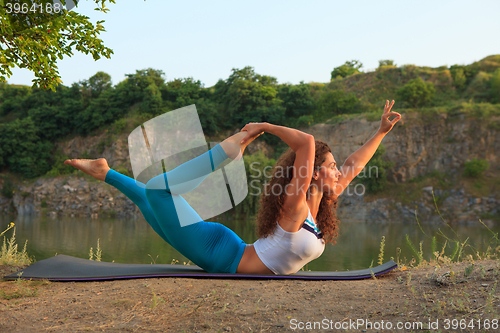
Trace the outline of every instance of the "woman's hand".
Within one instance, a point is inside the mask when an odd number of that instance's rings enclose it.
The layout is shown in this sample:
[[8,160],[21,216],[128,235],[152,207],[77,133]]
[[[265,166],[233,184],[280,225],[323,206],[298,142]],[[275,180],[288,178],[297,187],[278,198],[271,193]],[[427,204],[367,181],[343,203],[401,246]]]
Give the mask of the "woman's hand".
[[[393,100],[390,105],[388,99],[384,108],[384,112],[381,118],[381,122],[380,126],[379,131],[384,134],[388,133],[393,127],[401,118],[401,116],[399,113],[390,111],[391,109],[394,104],[394,100]],[[394,115],[396,117],[389,121],[389,117]]]
[[245,144],[244,143],[251,138],[255,138],[261,135],[265,132],[265,129],[268,124],[266,123],[250,123],[246,125],[245,125],[241,132],[246,131],[247,135],[245,136],[241,142],[241,144]]

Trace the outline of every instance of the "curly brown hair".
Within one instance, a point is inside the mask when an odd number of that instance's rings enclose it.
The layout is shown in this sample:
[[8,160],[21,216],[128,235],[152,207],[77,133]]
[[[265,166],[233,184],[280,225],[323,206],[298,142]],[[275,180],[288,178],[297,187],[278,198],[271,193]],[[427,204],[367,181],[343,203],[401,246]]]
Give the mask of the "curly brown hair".
[[[283,205],[286,192],[281,190],[279,195],[273,194],[274,186],[278,185],[278,188],[283,189],[289,184],[294,174],[288,171],[294,166],[296,154],[292,149],[289,149],[281,155],[273,169],[273,175],[271,179],[265,186],[260,199],[260,206],[257,218],[257,233],[259,237],[266,237],[274,232],[276,227],[276,223],[283,215]],[[338,236],[338,230],[340,222],[336,216],[337,200],[333,195],[324,194],[320,203],[319,210],[316,218],[316,222],[321,232],[326,243],[331,242],[335,244],[335,240]],[[315,154],[314,167],[316,169],[322,165],[326,159],[326,154],[332,152],[327,143],[316,139],[315,144]]]

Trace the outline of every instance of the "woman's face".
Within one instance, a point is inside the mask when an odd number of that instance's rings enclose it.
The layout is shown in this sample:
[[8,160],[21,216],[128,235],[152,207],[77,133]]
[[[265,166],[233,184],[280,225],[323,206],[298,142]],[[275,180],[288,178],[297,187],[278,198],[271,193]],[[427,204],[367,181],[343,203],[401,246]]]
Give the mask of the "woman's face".
[[314,175],[317,186],[322,189],[323,192],[328,193],[333,193],[335,185],[338,181],[341,174],[337,167],[337,164],[332,154],[333,153],[327,153],[325,156],[326,159],[315,173]]

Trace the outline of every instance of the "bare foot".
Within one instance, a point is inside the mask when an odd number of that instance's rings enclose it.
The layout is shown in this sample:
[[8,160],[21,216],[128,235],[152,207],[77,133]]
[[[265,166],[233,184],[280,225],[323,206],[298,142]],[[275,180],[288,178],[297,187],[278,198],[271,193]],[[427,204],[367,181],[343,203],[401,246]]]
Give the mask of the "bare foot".
[[99,180],[104,181],[107,173],[110,169],[107,162],[104,158],[94,160],[86,159],[79,159],[65,160],[64,164],[70,165]]
[[247,133],[246,131],[237,133],[230,137],[224,140],[221,144],[222,147],[228,156],[230,158],[234,160],[239,160],[247,146],[262,134],[257,135],[252,138],[248,139],[244,144],[241,144],[241,140],[246,137]]

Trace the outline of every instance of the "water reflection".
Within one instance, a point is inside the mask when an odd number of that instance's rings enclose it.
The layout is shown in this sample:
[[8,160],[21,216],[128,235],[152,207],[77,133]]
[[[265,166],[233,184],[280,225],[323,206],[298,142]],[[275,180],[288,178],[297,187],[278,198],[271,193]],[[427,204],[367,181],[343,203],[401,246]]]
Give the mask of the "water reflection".
[[[55,218],[43,217],[0,215],[0,230],[4,231],[10,222],[16,223],[16,239],[21,248],[28,239],[27,252],[38,260],[46,259],[57,254],[65,254],[82,258],[89,258],[90,247],[96,248],[99,238],[102,251],[102,260],[123,263],[150,263],[154,262],[163,264],[171,263],[174,258],[181,263],[189,261],[160,238],[149,226],[144,219],[100,219],[59,217]],[[311,270],[352,270],[366,268],[377,263],[381,238],[385,235],[385,262],[396,255],[398,246],[402,251],[400,257],[412,258],[411,252],[406,244],[405,236],[407,233],[418,250],[420,240],[424,241],[423,248],[425,257],[429,258],[431,254],[431,240],[425,236],[423,232],[430,236],[435,235],[439,228],[450,238],[457,239],[453,232],[443,224],[422,225],[423,233],[416,224],[371,224],[342,220],[336,246],[327,245],[322,256],[305,267]],[[477,225],[453,226],[463,242],[469,236],[468,244],[473,244],[479,251],[485,251],[493,235],[478,222]],[[247,221],[228,221],[223,223],[236,232],[245,242],[250,243],[256,240],[254,223]],[[443,247],[444,239],[438,236],[438,251]],[[452,245],[448,244],[446,253],[451,253]],[[497,234],[500,229],[497,225],[493,230]],[[5,235],[9,238],[12,234],[12,229]]]

